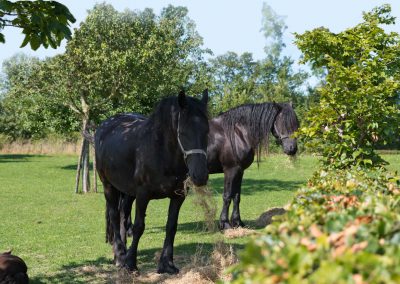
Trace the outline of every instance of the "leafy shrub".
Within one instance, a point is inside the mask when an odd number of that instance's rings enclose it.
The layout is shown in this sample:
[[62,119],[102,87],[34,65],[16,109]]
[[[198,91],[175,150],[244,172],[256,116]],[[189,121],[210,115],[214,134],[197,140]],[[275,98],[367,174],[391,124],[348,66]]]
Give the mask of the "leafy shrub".
[[373,171],[363,171],[353,169],[349,171],[318,172],[310,181],[308,187],[300,190],[289,207],[288,213],[266,229],[266,234],[255,238],[247,244],[241,255],[239,264],[230,269],[234,278],[233,283],[400,283],[400,194],[398,178],[389,174],[383,170]]
[[0,133],[0,150],[5,146],[3,145],[10,143],[11,139],[10,137],[4,134]]
[[353,166],[378,167],[385,164],[376,151],[377,147],[395,142],[399,132],[400,109],[398,105],[398,95],[400,91],[400,59],[398,55],[400,47],[400,34],[386,31],[385,27],[395,24],[395,17],[391,16],[391,6],[383,5],[363,14],[363,21],[355,26],[338,33],[334,33],[325,28],[318,28],[296,36],[296,43],[303,54],[303,62],[311,64],[314,71],[323,70],[325,75],[323,83],[318,87],[316,91],[320,98],[319,102],[311,107],[306,116],[303,127],[300,132],[305,140],[308,147],[321,154],[324,165],[330,168],[349,168]]

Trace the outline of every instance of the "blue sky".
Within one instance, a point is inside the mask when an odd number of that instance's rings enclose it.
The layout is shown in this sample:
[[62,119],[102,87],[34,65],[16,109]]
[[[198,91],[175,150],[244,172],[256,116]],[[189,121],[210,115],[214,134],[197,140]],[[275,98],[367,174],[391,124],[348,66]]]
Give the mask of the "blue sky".
[[[374,7],[386,3],[392,4],[392,15],[397,17],[398,24],[391,29],[400,33],[400,0],[385,1],[375,0],[337,0],[333,1],[307,0],[300,1],[292,0],[272,0],[268,1],[252,0],[194,0],[190,1],[178,0],[108,0],[115,8],[122,11],[126,8],[133,10],[141,10],[147,7],[153,8],[156,13],[169,4],[189,7],[189,17],[195,21],[198,31],[204,40],[204,46],[211,49],[216,56],[229,51],[240,53],[247,51],[253,53],[255,58],[259,59],[264,57],[264,47],[266,42],[261,32],[262,18],[261,10],[264,2],[268,3],[278,15],[285,16],[288,28],[284,37],[287,46],[285,53],[297,60],[300,54],[293,42],[293,32],[301,33],[323,25],[336,33],[358,23],[362,20],[362,11],[369,11]],[[6,38],[6,44],[0,44],[0,62],[18,52],[22,52],[42,58],[63,52],[65,44],[56,50],[41,48],[37,51],[33,51],[28,48],[19,48],[23,38],[19,29],[13,28],[6,28],[3,32]],[[58,0],[68,7],[78,21],[71,27],[77,27],[86,16],[87,12],[97,1],[88,0],[70,1]]]

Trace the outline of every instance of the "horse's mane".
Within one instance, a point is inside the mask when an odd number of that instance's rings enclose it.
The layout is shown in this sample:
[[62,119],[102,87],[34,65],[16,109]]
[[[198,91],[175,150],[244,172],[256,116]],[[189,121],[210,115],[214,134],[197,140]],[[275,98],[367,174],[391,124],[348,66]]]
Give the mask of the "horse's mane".
[[[154,129],[161,130],[165,132],[166,129],[170,129],[177,126],[173,126],[172,120],[176,114],[177,117],[180,107],[178,101],[178,97],[174,96],[170,96],[172,97],[167,97],[161,100],[155,108],[154,112],[150,115],[148,121],[154,124]],[[198,99],[191,97],[185,96],[185,102],[186,104],[185,109],[189,110],[190,113],[198,113],[203,114],[206,118],[208,117],[207,110]]]
[[281,103],[277,104],[281,107],[282,118],[284,127],[287,132],[286,134],[290,135],[296,131],[297,131],[300,125],[298,119],[294,110],[291,104],[289,103]]
[[235,138],[235,126],[238,122],[245,127],[248,132],[251,139],[252,148],[256,149],[257,159],[258,163],[262,146],[268,147],[269,143],[269,134],[273,125],[273,123],[279,111],[279,107],[274,103],[262,103],[260,104],[247,104],[236,107],[221,114],[217,117],[221,118],[222,126],[227,133],[229,133],[229,138],[232,145],[233,151],[237,157]]

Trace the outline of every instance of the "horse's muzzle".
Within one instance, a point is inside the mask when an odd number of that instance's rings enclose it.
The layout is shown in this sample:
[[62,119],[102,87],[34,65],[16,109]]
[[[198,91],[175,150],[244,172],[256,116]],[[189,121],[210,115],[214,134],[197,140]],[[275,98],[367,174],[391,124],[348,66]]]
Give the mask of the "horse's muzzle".
[[208,179],[208,175],[207,160],[205,156],[200,154],[196,154],[194,155],[190,155],[187,160],[188,169],[189,171],[189,175],[193,182],[196,186],[203,186],[207,184]]
[[297,146],[290,146],[286,148],[284,148],[284,153],[288,155],[293,156],[297,153]]

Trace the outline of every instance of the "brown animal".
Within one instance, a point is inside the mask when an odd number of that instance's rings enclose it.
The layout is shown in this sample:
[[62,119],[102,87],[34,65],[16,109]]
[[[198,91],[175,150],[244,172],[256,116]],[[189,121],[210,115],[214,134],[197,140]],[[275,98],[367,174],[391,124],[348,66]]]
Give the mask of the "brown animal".
[[27,267],[24,261],[19,257],[11,254],[11,250],[0,254],[0,284],[25,284],[29,283],[29,279],[27,273]]

